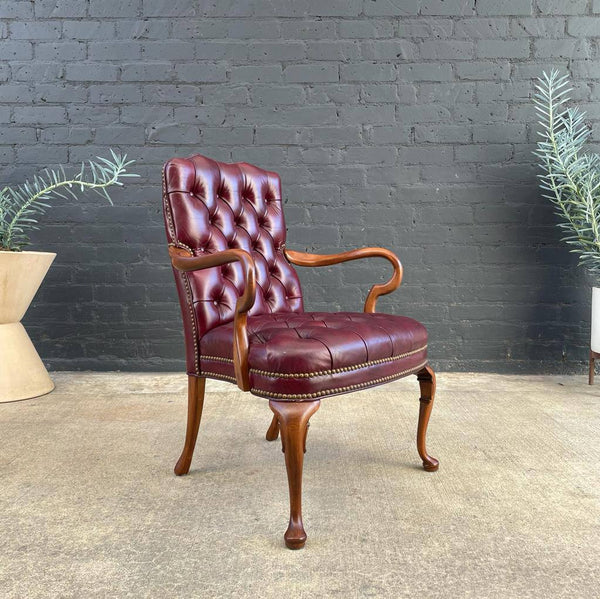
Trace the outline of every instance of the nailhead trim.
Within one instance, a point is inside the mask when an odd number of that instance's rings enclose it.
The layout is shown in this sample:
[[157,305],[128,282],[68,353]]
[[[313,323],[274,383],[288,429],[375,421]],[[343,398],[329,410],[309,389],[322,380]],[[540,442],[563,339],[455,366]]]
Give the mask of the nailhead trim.
[[164,168],[162,170],[162,179],[163,197],[163,201],[165,206],[165,210],[167,217],[168,227],[172,237],[174,240],[176,237],[175,230],[173,222],[172,217],[170,206],[167,197],[166,184],[166,180]]
[[[421,370],[428,362],[426,361],[417,366],[402,372],[357,384],[310,393],[302,394],[280,394],[252,387],[251,392],[277,399],[314,399],[316,398],[352,390],[357,390],[377,384],[390,381]],[[237,382],[235,378],[224,374],[207,372],[202,372],[201,376],[210,377],[227,380],[233,382]]]
[[[421,352],[427,349],[427,344],[420,348],[399,355],[366,362],[357,365],[327,370],[302,373],[282,373],[265,371],[251,368],[250,372],[264,376],[279,378],[311,378],[321,376],[353,371],[375,365],[399,360]],[[206,360],[229,363],[233,363],[233,360],[228,358],[202,355],[200,360]]]
[[206,360],[222,362],[229,363],[233,363],[233,360],[228,358],[222,357],[210,356],[202,355],[201,358],[202,360],[206,359]]
[[310,393],[302,394],[284,394],[274,393],[256,388],[252,388],[251,392],[255,393],[276,399],[313,399],[352,390],[357,390],[377,384],[390,381],[420,370],[428,363],[425,360],[422,364],[402,372],[357,384]]
[[190,246],[188,246],[179,241],[178,241],[167,244],[170,247],[172,247],[184,249],[190,253],[193,257],[194,253]]
[[237,379],[228,375],[217,373],[205,372],[201,372],[199,376],[204,376],[222,379],[235,383],[237,383]]
[[[196,320],[193,308],[192,296],[187,273],[179,272],[184,283],[189,312],[190,312],[191,321],[194,334],[194,360],[196,375],[200,374],[199,362],[198,341],[198,332]],[[165,207],[165,212],[167,216],[168,227],[172,238],[176,241],[168,244],[177,247],[183,247],[193,255],[192,250],[176,240],[176,235],[171,212],[171,208],[167,196],[165,172],[163,167],[162,172],[162,177],[163,199]]]
[[198,342],[197,343],[198,338],[197,329],[196,319],[193,307],[192,296],[187,273],[181,271],[180,274],[184,283],[188,305],[188,308],[190,315],[194,332],[194,358],[196,373],[200,373],[199,361]]

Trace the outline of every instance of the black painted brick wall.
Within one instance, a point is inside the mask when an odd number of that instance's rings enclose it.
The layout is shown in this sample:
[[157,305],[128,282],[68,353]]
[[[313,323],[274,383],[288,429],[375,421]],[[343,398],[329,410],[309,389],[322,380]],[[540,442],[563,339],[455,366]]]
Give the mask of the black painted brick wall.
[[[413,316],[429,325],[432,361],[440,368],[534,372],[581,369],[587,353],[590,284],[559,240],[551,207],[539,197],[532,151],[537,134],[530,100],[534,77],[553,66],[569,70],[574,78],[574,97],[593,121],[600,118],[600,0],[199,0],[1,0],[0,5],[0,181],[18,182],[46,165],[78,162],[116,147],[136,160],[140,181],[114,193],[114,208],[93,197],[68,205],[57,203],[34,238],[34,249],[58,251],[58,258],[24,322],[46,362],[55,369],[177,370],[184,365],[179,311],[166,251],[161,217],[160,168],[166,158],[200,152],[221,160],[245,160],[279,172],[283,178],[290,247],[325,252],[378,244],[395,249],[405,265],[405,282],[398,292],[381,300],[381,309]],[[369,285],[388,276],[385,262],[372,261],[301,272],[308,309],[359,309]]]

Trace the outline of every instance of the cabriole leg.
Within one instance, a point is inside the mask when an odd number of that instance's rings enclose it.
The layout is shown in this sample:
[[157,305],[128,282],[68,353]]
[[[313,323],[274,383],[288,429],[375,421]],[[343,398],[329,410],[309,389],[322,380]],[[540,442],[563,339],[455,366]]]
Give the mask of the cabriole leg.
[[279,424],[277,415],[275,414],[273,417],[272,421],[266,434],[266,440],[270,441],[274,441],[278,438],[279,432]]
[[175,474],[179,476],[189,473],[190,467],[197,438],[202,413],[205,389],[205,377],[188,376],[188,410],[186,436],[183,451],[174,469]]
[[301,502],[302,488],[302,476],[306,437],[309,419],[320,408],[320,401],[292,402],[271,400],[269,404],[278,421],[283,444],[288,479],[290,500],[290,517],[289,524],[284,536],[286,546],[291,549],[299,549],[304,547],[307,537],[303,526]]
[[436,471],[439,466],[438,460],[428,455],[426,448],[426,434],[429,420],[433,406],[436,386],[435,377],[435,373],[431,367],[425,366],[417,375],[420,387],[420,405],[417,435],[417,446],[418,452],[423,462],[423,468],[427,471]]

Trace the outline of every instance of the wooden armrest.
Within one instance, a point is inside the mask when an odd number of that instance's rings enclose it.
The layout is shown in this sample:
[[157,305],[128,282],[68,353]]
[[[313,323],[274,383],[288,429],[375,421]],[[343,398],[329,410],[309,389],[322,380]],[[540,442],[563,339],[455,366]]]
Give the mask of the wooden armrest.
[[382,295],[388,294],[398,288],[401,283],[403,270],[401,263],[397,256],[392,252],[384,248],[368,247],[335,254],[323,255],[295,251],[286,249],[284,252],[286,257],[290,263],[300,266],[326,266],[364,258],[377,257],[382,257],[388,260],[392,263],[394,271],[390,280],[383,284],[376,284],[372,286],[365,301],[364,312],[374,312],[377,298]]
[[243,269],[245,287],[243,294],[237,299],[234,315],[233,348],[234,369],[237,385],[244,391],[250,390],[248,356],[247,313],[254,304],[256,284],[255,279],[255,263],[250,254],[244,250],[238,249],[229,249],[201,256],[190,256],[189,251],[175,246],[169,246],[169,253],[173,267],[181,272],[187,272],[209,268],[235,262],[241,262]]

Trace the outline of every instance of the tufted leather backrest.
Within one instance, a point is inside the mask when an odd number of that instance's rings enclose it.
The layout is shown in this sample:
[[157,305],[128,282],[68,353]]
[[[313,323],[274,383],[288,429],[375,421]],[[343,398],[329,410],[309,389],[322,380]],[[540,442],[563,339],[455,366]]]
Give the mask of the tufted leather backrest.
[[[283,254],[286,232],[282,207],[280,178],[276,173],[263,170],[246,163],[221,163],[200,155],[187,158],[175,158],[165,163],[163,180],[164,214],[169,244],[185,249],[196,256],[236,247],[250,252],[256,264],[256,299],[249,315],[275,312],[302,312],[303,308],[300,284],[296,273]],[[189,367],[190,341],[197,343],[197,339],[210,329],[233,320],[236,301],[243,291],[242,267],[239,262],[188,273],[175,272],[188,344],[188,372]]]

